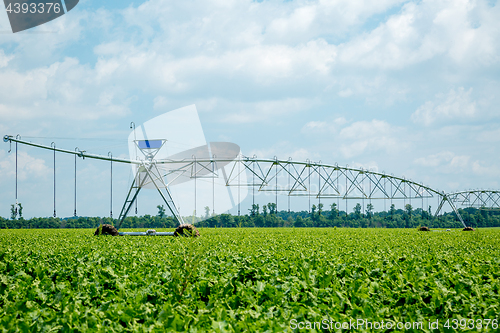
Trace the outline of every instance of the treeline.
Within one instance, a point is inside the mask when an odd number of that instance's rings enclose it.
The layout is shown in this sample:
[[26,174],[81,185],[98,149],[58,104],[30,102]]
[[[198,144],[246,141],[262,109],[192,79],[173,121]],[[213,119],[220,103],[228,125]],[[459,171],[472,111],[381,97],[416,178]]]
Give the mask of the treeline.
[[[415,228],[419,226],[427,226],[431,228],[459,228],[463,226],[454,212],[448,213],[435,217],[431,213],[431,206],[427,211],[420,208],[414,209],[409,203],[404,209],[396,209],[393,204],[388,211],[373,212],[373,206],[369,203],[363,212],[361,205],[357,204],[351,213],[338,210],[335,203],[331,205],[329,210],[324,210],[322,204],[311,206],[311,212],[304,211],[298,212],[277,211],[275,203],[269,203],[260,209],[258,205],[254,205],[247,215],[236,216],[228,214],[209,216],[209,209],[206,209],[205,220],[193,222],[193,217],[184,217],[186,223],[194,223],[197,227],[222,228],[249,227],[333,227],[356,228]],[[96,228],[102,223],[117,225],[118,220],[107,217],[103,218],[96,217],[48,218],[33,218],[29,219],[19,218],[4,219],[0,216],[0,228],[5,229],[38,228]],[[174,218],[165,216],[165,212],[162,206],[158,206],[159,211],[157,216],[146,215],[138,217],[134,216],[127,217],[122,224],[121,228],[175,228],[178,224]],[[467,226],[478,227],[500,227],[500,212],[471,208],[458,210]]]
[[[195,225],[202,227],[334,227],[357,228],[415,228],[419,226],[427,226],[431,228],[459,228],[463,226],[454,212],[444,214],[434,217],[430,206],[427,211],[420,208],[415,209],[408,203],[404,209],[397,209],[392,204],[389,211],[373,212],[373,205],[368,204],[364,212],[360,204],[356,205],[351,213],[347,214],[343,211],[339,211],[335,203],[330,206],[330,210],[325,211],[322,204],[312,206],[311,212],[303,211],[299,212],[275,211],[276,204],[271,203],[262,207],[262,211],[258,210],[260,206],[255,204],[248,215],[238,216],[223,214],[208,218]],[[467,226],[478,227],[500,227],[500,212],[494,211],[481,210],[474,208],[458,209]]]
[[[117,225],[119,220],[107,217],[103,218],[95,217],[75,217],[62,219],[53,217],[24,219],[25,218],[11,219],[5,219],[0,216],[0,229],[42,228],[44,229],[51,228],[96,228],[101,224],[108,224]],[[169,217],[165,217],[145,215],[140,217],[135,216],[127,217],[123,222],[121,228],[175,228],[178,224],[175,219]]]

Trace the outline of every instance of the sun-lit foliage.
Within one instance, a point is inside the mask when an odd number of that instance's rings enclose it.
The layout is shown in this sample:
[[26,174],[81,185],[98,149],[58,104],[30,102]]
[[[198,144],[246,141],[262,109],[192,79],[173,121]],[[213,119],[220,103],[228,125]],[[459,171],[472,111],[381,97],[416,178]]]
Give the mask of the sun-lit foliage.
[[358,319],[389,322],[410,321],[428,322],[438,319],[494,319],[498,317],[500,306],[500,229],[482,229],[471,232],[460,231],[420,232],[415,229],[331,229],[289,228],[271,229],[217,228],[200,230],[200,238],[93,236],[90,230],[0,230],[0,327],[5,331],[42,331],[52,329],[59,331],[163,331],[291,331],[291,320],[315,322],[324,320],[341,322]]

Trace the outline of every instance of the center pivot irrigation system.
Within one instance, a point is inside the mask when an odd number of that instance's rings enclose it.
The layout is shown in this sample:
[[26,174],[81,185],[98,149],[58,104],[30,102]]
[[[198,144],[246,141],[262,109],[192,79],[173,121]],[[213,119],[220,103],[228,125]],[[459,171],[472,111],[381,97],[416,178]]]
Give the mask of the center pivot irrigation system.
[[[15,138],[6,134],[3,139],[6,142],[16,143],[16,169],[17,167],[17,144],[23,144],[39,148],[48,149],[57,152],[76,155],[75,157],[96,159],[114,162],[133,164],[138,165],[138,172],[133,182],[119,216],[119,225],[115,228],[108,225],[102,225],[98,229],[95,234],[111,234],[140,236],[138,235],[174,236],[191,233],[198,234],[193,225],[185,224],[174,203],[169,188],[164,180],[164,178],[156,165],[161,162],[154,160],[155,155],[164,144],[165,140],[134,140],[140,152],[144,155],[144,159],[138,160],[129,160],[98,155],[89,154],[84,151],[76,150],[74,151],[56,148],[55,144],[47,146],[22,140],[19,135]],[[157,232],[153,229],[146,232],[117,232],[131,208],[140,190],[150,183],[157,189],[161,197],[180,225],[175,232]],[[16,205],[18,205],[17,198],[17,178],[16,181]]]
[[[483,209],[500,209],[500,191],[488,190],[472,190],[446,194],[411,180],[375,171],[309,161],[302,162],[287,160],[244,157],[236,144],[225,142],[206,143],[201,128],[195,107],[191,106],[169,112],[144,123],[138,131],[132,123],[133,132],[128,136],[130,159],[124,159],[87,153],[78,149],[70,150],[57,148],[54,142],[49,146],[24,140],[19,136],[4,135],[4,142],[16,145],[16,208],[17,204],[17,145],[21,144],[54,151],[60,153],[75,155],[75,192],[76,188],[76,157],[101,160],[116,163],[130,164],[134,172],[134,177],[120,212],[117,226],[101,225],[95,234],[172,236],[183,235],[199,235],[195,227],[185,223],[172,196],[171,187],[180,184],[192,183],[187,197],[182,200],[194,200],[194,216],[201,200],[199,192],[210,193],[212,214],[237,207],[240,215],[240,204],[247,195],[252,195],[252,207],[255,208],[255,191],[275,197],[275,208],[278,212],[278,194],[286,194],[289,212],[292,198],[297,197],[307,198],[310,212],[312,200],[322,201],[337,200],[337,208],[340,208],[340,199],[344,199],[346,214],[349,199],[362,201],[364,211],[365,202],[371,204],[373,200],[384,200],[384,211],[387,201],[400,200],[416,205],[420,203],[423,212],[430,198],[438,198],[438,207],[434,215],[438,215],[447,201],[462,224],[467,227],[456,206],[465,206]],[[175,232],[158,232],[151,230],[144,232],[118,232],[123,222],[137,198],[140,191],[145,188],[156,189],[165,204],[180,225]],[[185,135],[183,148],[172,148],[172,140],[165,134],[165,124],[171,124],[170,131],[180,130],[174,137]],[[216,193],[216,183],[225,191]],[[54,217],[55,213],[55,184],[54,180]],[[191,133],[185,133],[187,128],[193,129]],[[75,194],[75,217],[76,213],[76,198]]]

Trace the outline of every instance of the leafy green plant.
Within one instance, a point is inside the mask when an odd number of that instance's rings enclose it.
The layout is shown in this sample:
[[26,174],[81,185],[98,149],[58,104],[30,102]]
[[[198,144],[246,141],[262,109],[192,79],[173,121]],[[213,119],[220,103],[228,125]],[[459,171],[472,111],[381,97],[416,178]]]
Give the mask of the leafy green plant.
[[0,230],[0,326],[3,331],[124,331],[273,332],[292,331],[291,321],[314,322],[330,321],[339,322],[362,319],[376,322],[424,322],[422,331],[429,332],[428,323],[440,320],[439,332],[460,332],[464,330],[442,327],[446,319],[496,319],[500,309],[500,229],[482,229],[473,233],[457,232],[418,232],[414,229],[366,229],[286,228],[272,229],[218,228],[201,230],[203,237],[93,237],[89,230]]

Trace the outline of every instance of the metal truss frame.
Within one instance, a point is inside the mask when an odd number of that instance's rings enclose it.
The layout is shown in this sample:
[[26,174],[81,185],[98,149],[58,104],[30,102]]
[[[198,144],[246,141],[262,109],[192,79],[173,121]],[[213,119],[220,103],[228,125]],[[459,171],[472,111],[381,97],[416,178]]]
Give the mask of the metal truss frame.
[[456,204],[461,206],[472,207],[479,209],[490,210],[500,210],[500,190],[495,190],[480,189],[474,190],[460,191],[446,194],[448,200]]
[[[120,226],[142,187],[149,183],[153,183],[170,210],[181,224],[182,220],[170,195],[169,187],[178,177],[188,174],[190,178],[219,178],[221,173],[226,186],[250,187],[257,188],[259,192],[267,192],[284,193],[289,196],[306,196],[320,198],[359,199],[401,199],[406,200],[441,197],[439,206],[435,213],[436,217],[447,201],[463,225],[465,224],[457,209],[455,204],[474,206],[483,209],[500,209],[500,191],[492,190],[484,190],[464,191],[447,194],[405,178],[365,169],[325,164],[320,162],[271,159],[263,159],[239,155],[236,159],[219,158],[215,157],[197,159],[194,155],[191,159],[175,160],[162,159],[130,160],[91,154],[81,151],[74,151],[33,143],[6,135],[3,142],[15,142],[49,150],[76,155],[82,158],[89,158],[138,165],[140,170],[148,175],[142,179],[135,179],[130,188],[120,214]],[[246,183],[240,183],[240,175],[247,172],[251,175]],[[165,177],[173,175],[169,183],[165,183]],[[217,164],[230,166],[228,171],[225,167],[219,168]]]
[[[345,167],[313,162],[300,162],[288,160],[250,158],[241,156],[234,160],[222,159],[198,159],[177,161],[165,160],[156,161],[158,165],[169,164],[170,173],[182,173],[189,172],[194,177],[194,164],[199,165],[212,172],[209,177],[218,177],[215,171],[217,162],[234,162],[229,170],[224,172],[224,181],[226,186],[237,186],[256,187],[261,192],[284,192],[290,196],[313,196],[317,198],[368,199],[394,199],[431,198],[441,193],[429,187],[411,180],[365,169]],[[239,175],[247,171],[253,177],[246,177],[252,181],[244,183],[239,182]],[[317,188],[313,190],[310,182],[313,178]],[[279,176],[283,179],[291,179],[284,185],[282,180],[278,180]]]

